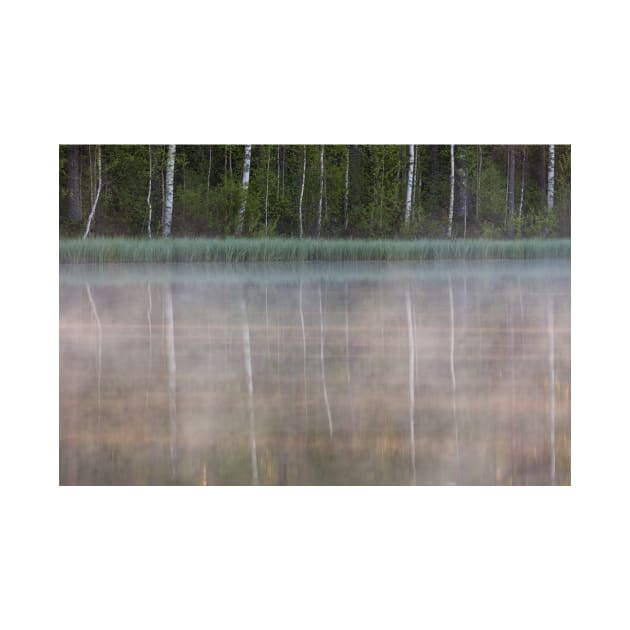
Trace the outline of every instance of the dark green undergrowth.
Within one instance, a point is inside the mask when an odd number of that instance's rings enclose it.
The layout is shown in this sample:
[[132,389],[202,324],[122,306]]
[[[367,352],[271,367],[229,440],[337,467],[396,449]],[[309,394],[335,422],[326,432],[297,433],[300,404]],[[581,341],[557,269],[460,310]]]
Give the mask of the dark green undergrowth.
[[155,263],[246,262],[357,261],[435,260],[448,259],[517,259],[570,258],[570,239],[477,240],[332,240],[263,238],[257,239],[213,239],[191,238],[156,239],[106,238],[91,238],[86,240],[78,239],[61,239],[59,263]]

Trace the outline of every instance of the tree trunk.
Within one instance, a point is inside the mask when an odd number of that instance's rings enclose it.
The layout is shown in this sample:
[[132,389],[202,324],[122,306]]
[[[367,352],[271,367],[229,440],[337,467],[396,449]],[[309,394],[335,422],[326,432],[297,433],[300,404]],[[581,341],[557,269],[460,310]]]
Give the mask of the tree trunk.
[[101,156],[101,147],[99,144],[96,149],[96,153],[98,176],[98,181],[96,195],[93,203],[84,234],[83,239],[85,239],[88,237],[93,219],[94,218],[98,202],[102,187],[102,179]]
[[450,239],[452,238],[452,228],[453,218],[454,204],[455,182],[455,170],[454,145],[450,145],[450,159],[451,163],[450,186],[449,220],[447,234],[447,238]]
[[412,199],[414,179],[414,144],[409,144],[409,165],[408,174],[407,189],[405,211],[405,225],[407,226],[410,224],[411,216]]
[[527,157],[526,148],[523,148],[521,156],[521,187],[518,213],[519,237],[520,237],[522,229],[522,214],[524,195],[526,172]]
[[478,148],[478,161],[477,178],[477,182],[476,201],[475,199],[476,206],[475,210],[476,212],[476,221],[478,222],[479,217],[480,203],[480,183],[482,167],[482,148],[480,145]]
[[299,225],[300,239],[304,238],[303,237],[303,219],[302,208],[304,192],[305,185],[306,165],[306,145],[304,145],[304,152],[303,167],[301,187],[299,201],[299,206],[298,210],[299,214]]
[[68,211],[70,220],[74,222],[79,222],[82,218],[82,213],[80,201],[80,188],[79,165],[79,145],[70,145],[68,153],[68,176],[69,198],[69,207]]
[[265,204],[265,236],[269,235],[268,234],[268,207],[269,185],[269,173],[270,165],[271,146],[268,147],[268,155],[266,175],[266,181]]
[[321,145],[320,152],[320,187],[319,196],[318,211],[317,234],[317,239],[321,238],[322,214],[323,199],[324,179],[324,145]]
[[508,165],[507,198],[507,212],[508,216],[507,227],[507,235],[510,239],[514,237],[514,211],[515,207],[514,196],[515,170],[515,154],[513,145],[509,145],[508,150]]
[[554,206],[554,194],[555,172],[555,145],[551,144],[553,145],[549,145],[548,177],[547,178],[547,204],[549,211],[553,210]]
[[152,146],[148,145],[149,163],[149,183],[147,199],[148,211],[148,221],[147,226],[149,240],[152,238],[151,230],[152,210],[151,200],[152,180],[152,166],[151,147]]
[[212,146],[211,144],[208,153],[208,193],[210,193],[210,174],[212,171]]
[[174,176],[176,149],[176,145],[169,145],[166,174],[166,189],[164,215],[163,230],[163,237],[170,237],[171,233],[173,207],[174,189]]
[[247,204],[247,196],[250,176],[251,154],[251,145],[245,145],[244,163],[242,181],[242,191],[243,197],[240,209],[236,233],[239,237],[242,233],[244,225]]
[[346,147],[346,162],[345,177],[344,200],[344,229],[347,233],[349,216],[348,214],[349,192],[349,162],[350,152],[348,147]]

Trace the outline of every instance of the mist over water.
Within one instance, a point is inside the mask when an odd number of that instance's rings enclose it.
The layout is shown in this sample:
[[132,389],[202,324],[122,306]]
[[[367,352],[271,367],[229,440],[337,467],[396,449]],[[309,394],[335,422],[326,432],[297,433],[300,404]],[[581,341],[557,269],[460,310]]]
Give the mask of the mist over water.
[[276,265],[157,265],[60,266],[60,484],[570,484],[570,262],[562,260],[522,262],[373,263]]

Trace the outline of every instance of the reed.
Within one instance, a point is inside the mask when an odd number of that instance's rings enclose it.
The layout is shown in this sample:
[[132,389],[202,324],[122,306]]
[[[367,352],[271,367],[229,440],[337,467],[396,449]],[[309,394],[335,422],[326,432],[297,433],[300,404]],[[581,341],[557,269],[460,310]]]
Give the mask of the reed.
[[332,240],[267,238],[253,239],[222,239],[190,238],[157,239],[100,238],[85,239],[60,239],[59,263],[163,263],[238,262],[367,261],[404,261],[460,259],[468,260],[491,259],[521,259],[570,258],[570,239],[484,240]]

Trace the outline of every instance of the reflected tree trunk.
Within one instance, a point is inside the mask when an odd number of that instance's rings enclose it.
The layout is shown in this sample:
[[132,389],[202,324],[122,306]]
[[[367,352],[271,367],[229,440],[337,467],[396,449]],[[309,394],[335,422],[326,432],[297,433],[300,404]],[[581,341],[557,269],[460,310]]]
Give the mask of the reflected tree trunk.
[[259,480],[258,475],[255,422],[253,396],[253,379],[250,338],[250,332],[246,307],[245,296],[243,292],[240,303],[243,322],[243,333],[244,363],[246,375],[250,437],[250,450],[252,473],[252,484],[257,485]]
[[152,359],[152,324],[151,320],[152,304],[151,283],[149,282],[147,286],[148,294],[147,326],[149,341],[149,349],[147,373],[147,377],[145,399],[145,410],[148,406],[149,400],[149,391],[151,379]]
[[349,319],[348,310],[348,283],[345,281],[345,335],[346,357],[346,376],[348,392],[348,397],[351,416],[353,439],[354,439],[356,431],[356,420],[355,416],[351,382],[350,359]]
[[554,318],[554,310],[553,297],[549,297],[547,306],[548,316],[549,352],[549,379],[550,397],[549,401],[550,411],[550,438],[551,460],[550,464],[551,482],[555,486],[556,480],[555,443],[555,341]]
[[409,416],[410,438],[410,445],[412,465],[412,484],[416,485],[415,439],[414,426],[415,390],[415,338],[409,285],[407,286],[406,293],[406,307],[409,351]]
[[325,373],[324,348],[324,321],[321,290],[321,280],[320,280],[318,289],[319,299],[320,323],[320,356],[321,370],[323,389],[324,400],[328,419],[330,437],[333,438],[333,426],[331,413],[328,396]]
[[100,424],[101,414],[101,386],[102,364],[102,326],[91,290],[90,283],[85,283],[88,298],[91,308],[92,314],[96,322],[97,330],[97,399],[98,421]]
[[460,459],[459,446],[458,423],[456,403],[456,382],[454,356],[455,340],[454,303],[453,296],[452,280],[450,272],[448,276],[449,294],[450,316],[450,368],[452,387],[452,405],[455,434],[455,441],[457,472],[458,481],[459,481]]
[[169,455],[171,479],[174,482],[176,478],[176,444],[177,434],[176,411],[176,364],[172,289],[171,285],[168,282],[164,287],[164,298],[163,303],[165,328],[166,336],[166,351],[168,375],[169,424]]
[[305,326],[303,308],[303,283],[301,278],[299,284],[299,311],[300,315],[303,349],[303,371],[304,393],[304,404],[305,426],[305,435],[308,436],[308,388],[307,383],[306,360],[306,345]]

